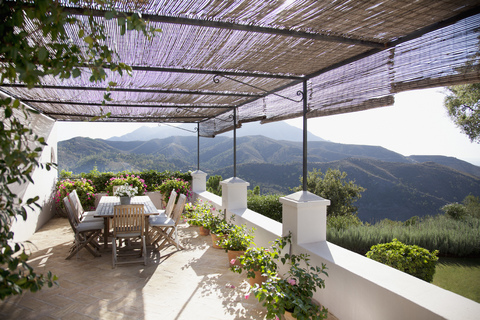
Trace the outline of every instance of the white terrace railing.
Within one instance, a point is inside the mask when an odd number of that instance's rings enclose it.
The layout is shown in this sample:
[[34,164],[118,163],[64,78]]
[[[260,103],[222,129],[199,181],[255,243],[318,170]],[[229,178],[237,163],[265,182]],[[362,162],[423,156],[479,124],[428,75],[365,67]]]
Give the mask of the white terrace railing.
[[326,264],[329,276],[325,279],[326,287],[316,291],[314,298],[329,309],[331,313],[341,320],[356,319],[382,320],[427,319],[479,319],[480,311],[480,304],[451,292],[397,270],[335,245],[326,241],[326,207],[331,202],[308,192],[298,192],[280,199],[283,205],[283,224],[247,209],[247,188],[249,183],[237,178],[233,178],[222,181],[222,198],[206,191],[206,173],[196,170],[192,175],[192,189],[196,197],[210,201],[226,212],[227,218],[233,215],[235,224],[246,224],[248,228],[255,227],[255,243],[259,246],[268,246],[271,241],[292,231],[292,252],[299,253],[304,252],[310,255],[311,263],[317,265]]

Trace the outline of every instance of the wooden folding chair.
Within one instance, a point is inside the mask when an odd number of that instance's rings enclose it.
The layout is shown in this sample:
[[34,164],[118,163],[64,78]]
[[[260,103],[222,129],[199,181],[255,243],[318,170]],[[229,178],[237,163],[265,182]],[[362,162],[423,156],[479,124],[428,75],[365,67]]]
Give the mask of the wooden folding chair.
[[[119,261],[118,258],[123,257],[135,256],[139,255],[143,260],[145,266],[147,263],[147,256],[145,236],[144,232],[145,228],[144,204],[130,204],[128,205],[118,205],[114,206],[114,215],[112,221],[113,234],[112,245],[112,265],[114,269],[117,264],[132,263],[142,261],[137,259],[132,261],[125,260]],[[139,251],[137,248],[129,242],[126,247],[121,247],[119,241],[119,245],[117,248],[117,240],[129,239],[133,239],[138,237],[141,241],[141,247]]]
[[152,244],[157,246],[156,250],[160,251],[164,247],[169,243],[176,245],[178,250],[183,249],[183,248],[179,243],[177,226],[179,222],[186,203],[186,197],[184,194],[180,194],[179,199],[177,203],[173,212],[173,216],[170,218],[163,216],[149,216],[149,223],[151,231],[150,234],[153,235],[152,240]]
[[70,202],[70,203],[73,209],[76,214],[78,222],[83,222],[100,221],[104,219],[102,218],[98,218],[94,217],[95,211],[84,211],[84,210],[77,193],[75,189],[68,195]]
[[177,199],[177,194],[175,190],[172,190],[170,195],[169,200],[165,209],[166,210],[158,210],[158,211],[160,215],[164,215],[169,218],[171,217],[175,203],[176,197]]
[[75,235],[74,243],[70,249],[70,254],[66,257],[67,260],[74,256],[83,248],[84,248],[96,257],[101,256],[99,252],[100,246],[97,241],[104,228],[104,221],[79,222],[77,218],[78,218],[71,205],[67,196],[63,200],[65,207],[66,207],[68,219],[73,230]]

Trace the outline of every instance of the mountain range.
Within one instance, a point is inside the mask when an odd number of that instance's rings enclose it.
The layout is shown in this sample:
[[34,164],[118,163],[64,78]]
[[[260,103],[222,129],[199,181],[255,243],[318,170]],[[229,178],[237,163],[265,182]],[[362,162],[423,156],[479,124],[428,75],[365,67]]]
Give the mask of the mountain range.
[[[438,213],[441,206],[451,202],[460,202],[469,194],[480,196],[480,167],[452,157],[436,156],[404,156],[382,147],[340,144],[323,140],[317,136],[316,141],[308,141],[308,170],[316,168],[324,172],[329,168],[335,168],[347,173],[347,180],[352,180],[366,189],[357,203],[359,216],[362,220],[371,222],[386,218],[394,220],[406,220],[413,216],[432,215]],[[190,132],[188,136],[171,136],[143,141],[118,138],[106,140],[79,137],[58,143],[58,159],[59,169],[75,173],[88,172],[95,167],[102,172],[109,171],[178,170],[184,171],[197,169],[197,136]],[[302,143],[298,141],[277,140],[261,135],[249,135],[237,137],[237,176],[249,182],[250,188],[259,185],[262,193],[289,194],[293,188],[299,186],[302,173]],[[223,135],[212,138],[200,138],[200,169],[210,175],[220,175],[225,179],[233,176],[233,138]],[[291,137],[301,136],[301,129],[282,127],[282,134]],[[137,131],[137,136],[148,139],[145,131],[141,136]]]
[[[112,137],[106,140],[113,141],[148,141],[154,139],[162,139],[174,136],[196,136],[196,125],[192,124],[182,124],[177,126],[166,124],[162,124],[155,127],[151,127],[143,126],[134,131],[118,137],[119,136]],[[283,122],[276,122],[265,124],[261,124],[257,122],[256,122],[242,124],[240,130],[237,130],[237,137],[260,135],[277,140],[297,141],[300,142],[303,138],[303,131],[300,129]],[[307,135],[308,141],[325,141],[321,138],[308,131]],[[232,136],[232,131],[219,135],[220,136]]]

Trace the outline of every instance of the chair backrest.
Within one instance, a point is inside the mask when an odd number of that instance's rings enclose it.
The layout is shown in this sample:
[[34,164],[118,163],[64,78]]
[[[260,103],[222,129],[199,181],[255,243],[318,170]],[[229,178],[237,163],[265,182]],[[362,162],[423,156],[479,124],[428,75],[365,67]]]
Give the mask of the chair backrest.
[[114,237],[125,235],[137,236],[143,236],[144,234],[145,223],[144,206],[143,204],[130,204],[128,205],[118,205],[114,206],[114,214],[112,222]]
[[63,198],[63,200],[67,213],[67,217],[72,228],[75,233],[77,229],[78,222],[76,218],[76,214],[73,210],[72,205],[71,207],[70,201],[68,196],[67,196]]
[[115,192],[121,187],[123,186],[113,186],[112,194],[110,195],[115,196]]
[[179,199],[176,205],[174,210],[172,219],[175,221],[175,225],[177,225],[179,223],[181,215],[184,209],[186,201],[186,197],[184,194],[180,194]]
[[77,221],[78,222],[80,221],[82,216],[84,212],[84,210],[77,193],[76,190],[73,190],[69,195],[70,203],[74,212],[76,213]]
[[175,190],[172,190],[168,203],[165,210],[165,213],[167,217],[171,217],[172,215],[173,210],[175,205],[176,197],[177,199],[177,194]]

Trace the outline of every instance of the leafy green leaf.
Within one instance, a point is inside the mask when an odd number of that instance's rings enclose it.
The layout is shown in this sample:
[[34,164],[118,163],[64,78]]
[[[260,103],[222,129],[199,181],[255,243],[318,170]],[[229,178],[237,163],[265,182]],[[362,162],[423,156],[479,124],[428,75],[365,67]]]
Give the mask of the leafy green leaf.
[[49,54],[47,49],[44,47],[40,47],[38,53],[38,57],[40,62],[44,62],[47,58]]

